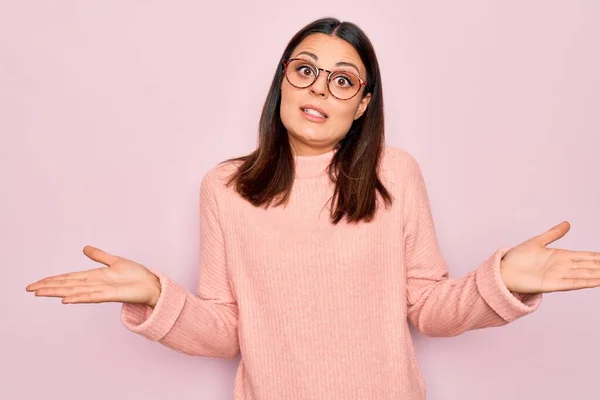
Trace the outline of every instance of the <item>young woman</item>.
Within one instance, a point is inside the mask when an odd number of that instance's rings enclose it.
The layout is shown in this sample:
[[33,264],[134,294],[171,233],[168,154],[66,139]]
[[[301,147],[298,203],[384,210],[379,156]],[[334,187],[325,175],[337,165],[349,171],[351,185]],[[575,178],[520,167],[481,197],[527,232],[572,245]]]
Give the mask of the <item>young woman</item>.
[[96,269],[47,277],[26,287],[38,296],[61,297],[63,303],[123,302],[121,319],[128,329],[178,351],[197,356],[234,358],[241,354],[235,382],[235,400],[326,399],[424,399],[426,390],[413,350],[408,321],[428,336],[452,336],[470,330],[503,325],[535,311],[543,293],[600,286],[600,253],[546,248],[567,233],[570,225],[565,222],[513,248],[500,248],[464,277],[451,279],[437,242],[423,176],[415,159],[402,149],[384,146],[384,121],[381,77],[375,52],[367,36],[355,24],[322,18],[306,26],[293,37],[279,60],[261,117],[258,149],[246,156],[226,161],[209,170],[201,182],[200,241],[201,260],[198,293],[194,295],[164,275],[135,262],[86,245],[84,255],[105,266]]

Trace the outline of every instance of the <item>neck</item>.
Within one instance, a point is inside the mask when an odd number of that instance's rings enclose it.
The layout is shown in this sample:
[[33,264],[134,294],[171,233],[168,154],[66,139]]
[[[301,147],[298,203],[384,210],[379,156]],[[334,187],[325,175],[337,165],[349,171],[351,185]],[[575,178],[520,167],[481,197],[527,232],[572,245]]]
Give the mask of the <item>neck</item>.
[[334,148],[326,151],[316,152],[312,154],[294,154],[295,170],[296,178],[300,179],[313,178],[325,175],[327,174],[327,169],[332,159],[335,152]]
[[290,135],[288,133],[288,138],[291,151],[293,156],[315,156],[327,153],[332,151],[335,147],[335,143],[326,144],[320,147],[314,147],[300,142]]

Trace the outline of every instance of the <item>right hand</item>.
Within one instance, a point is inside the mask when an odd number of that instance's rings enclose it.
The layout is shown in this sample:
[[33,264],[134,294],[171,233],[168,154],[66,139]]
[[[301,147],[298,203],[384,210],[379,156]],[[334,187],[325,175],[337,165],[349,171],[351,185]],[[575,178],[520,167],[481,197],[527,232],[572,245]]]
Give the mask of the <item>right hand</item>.
[[25,287],[28,292],[35,292],[35,296],[52,297],[61,297],[64,304],[75,303],[91,303],[114,302],[142,304],[154,307],[160,295],[160,282],[157,276],[142,265],[130,260],[110,254],[91,246],[84,246],[83,253],[89,258],[106,266],[95,269],[46,277]]

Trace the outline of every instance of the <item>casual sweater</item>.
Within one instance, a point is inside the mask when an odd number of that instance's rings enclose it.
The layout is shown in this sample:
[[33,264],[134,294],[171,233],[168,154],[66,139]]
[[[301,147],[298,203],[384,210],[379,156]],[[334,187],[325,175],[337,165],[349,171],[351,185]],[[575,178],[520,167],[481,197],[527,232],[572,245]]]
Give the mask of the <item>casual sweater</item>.
[[334,224],[329,220],[330,200],[334,185],[325,171],[334,153],[295,157],[296,172],[289,204],[271,208],[254,207],[224,182],[235,167],[234,163],[220,164],[209,170],[201,181],[200,212],[200,264],[197,293],[193,294],[160,272],[152,271],[159,277],[162,291],[155,308],[127,303],[122,306],[121,320],[129,330],[178,351],[191,355],[232,359],[241,354],[234,384],[234,400],[423,400],[426,395],[425,383],[416,360],[408,322],[427,336],[453,336],[469,330],[504,325],[536,310],[541,300],[541,294],[524,295],[510,292],[501,279],[499,262],[508,248],[500,248],[465,276],[451,279],[438,244],[423,175],[415,158],[404,149],[385,147],[378,176],[394,198],[392,207],[380,207],[373,222],[353,224],[344,221]]

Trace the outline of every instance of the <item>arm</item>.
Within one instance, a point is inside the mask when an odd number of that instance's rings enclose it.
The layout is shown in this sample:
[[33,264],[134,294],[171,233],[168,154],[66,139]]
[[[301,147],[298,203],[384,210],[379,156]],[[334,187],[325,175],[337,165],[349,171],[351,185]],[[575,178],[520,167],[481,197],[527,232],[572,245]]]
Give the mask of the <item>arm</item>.
[[225,247],[220,223],[217,203],[213,183],[206,177],[202,180],[200,202],[200,272],[197,297],[163,274],[153,271],[160,281],[161,294],[154,308],[137,304],[122,304],[121,319],[126,328],[145,337],[150,340],[157,341],[171,349],[192,355],[233,359],[239,352],[239,346],[237,326],[238,322],[238,310],[236,301],[231,291],[227,271]]
[[405,221],[404,232],[405,254],[407,273],[407,289],[408,317],[418,330],[429,336],[455,336],[469,330],[500,326],[515,320],[536,310],[541,301],[541,294],[519,294],[510,292],[502,280],[500,273],[500,261],[509,248],[503,248],[494,253],[476,269],[461,278],[448,278],[448,270],[438,245],[427,192],[424,180],[419,166],[415,160],[411,159],[405,172],[409,177],[406,189],[404,209]]

